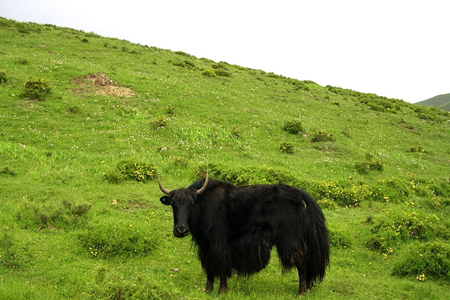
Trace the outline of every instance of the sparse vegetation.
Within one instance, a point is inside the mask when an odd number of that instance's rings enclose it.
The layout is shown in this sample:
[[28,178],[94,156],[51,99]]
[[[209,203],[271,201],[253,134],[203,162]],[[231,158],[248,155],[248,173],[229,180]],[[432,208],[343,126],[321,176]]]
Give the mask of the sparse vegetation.
[[[283,77],[275,74],[196,57],[185,53],[132,44],[122,40],[103,38],[94,34],[55,26],[15,22],[0,17],[0,52],[4,57],[1,68],[7,79],[1,79],[0,146],[0,296],[6,299],[214,299],[218,296],[204,293],[204,276],[191,241],[172,238],[173,221],[170,208],[159,204],[160,193],[155,176],[159,171],[168,189],[184,188],[208,171],[211,178],[228,181],[238,186],[282,183],[300,187],[312,195],[324,210],[332,244],[332,263],[323,282],[304,297],[310,299],[441,299],[450,293],[448,282],[448,252],[450,201],[450,149],[450,114],[438,109],[417,106],[395,99]],[[226,299],[292,299],[295,289],[296,272],[289,272],[282,276],[274,250],[269,267],[253,277],[232,279]],[[232,76],[218,75],[223,70]]]

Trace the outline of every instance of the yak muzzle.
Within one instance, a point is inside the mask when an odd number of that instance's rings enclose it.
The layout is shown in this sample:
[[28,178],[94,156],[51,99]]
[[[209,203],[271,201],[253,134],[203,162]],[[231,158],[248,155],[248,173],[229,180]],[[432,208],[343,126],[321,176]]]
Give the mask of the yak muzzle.
[[179,225],[174,227],[173,233],[175,237],[182,238],[188,235],[189,235],[189,228],[185,225]]

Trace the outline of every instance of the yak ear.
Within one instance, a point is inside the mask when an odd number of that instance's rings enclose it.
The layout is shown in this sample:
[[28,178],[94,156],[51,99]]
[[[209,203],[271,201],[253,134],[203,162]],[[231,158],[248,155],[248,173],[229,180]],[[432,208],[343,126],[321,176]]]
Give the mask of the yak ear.
[[170,200],[169,196],[166,195],[162,197],[161,196],[160,200],[162,204],[166,205],[170,205]]

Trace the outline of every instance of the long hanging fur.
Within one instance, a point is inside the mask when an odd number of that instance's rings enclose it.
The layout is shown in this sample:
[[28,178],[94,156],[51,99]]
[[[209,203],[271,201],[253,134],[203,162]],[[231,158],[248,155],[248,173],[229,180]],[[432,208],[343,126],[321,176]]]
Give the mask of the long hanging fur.
[[[214,278],[220,278],[220,290],[226,290],[227,286],[226,279],[231,277],[233,271],[245,276],[258,272],[265,268],[269,261],[272,248],[276,246],[283,270],[297,268],[299,275],[299,294],[303,294],[315,284],[324,278],[330,255],[328,233],[325,222],[325,218],[318,204],[305,192],[297,188],[281,184],[271,185],[258,185],[243,187],[236,187],[229,183],[210,179],[207,186],[206,190],[195,199],[192,209],[192,215],[188,221],[193,240],[198,247],[198,253],[202,266],[207,274],[207,289],[212,289]],[[188,190],[197,189],[203,186],[204,180],[199,180],[188,187]],[[171,192],[175,195],[182,189]]]

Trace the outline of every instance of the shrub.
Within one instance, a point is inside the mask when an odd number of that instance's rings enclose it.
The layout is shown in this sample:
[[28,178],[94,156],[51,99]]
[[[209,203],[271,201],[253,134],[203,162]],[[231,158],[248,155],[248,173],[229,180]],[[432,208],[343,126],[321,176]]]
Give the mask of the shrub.
[[358,173],[363,175],[367,174],[371,171],[383,171],[384,165],[383,167],[383,163],[379,160],[375,159],[373,156],[368,153],[366,155],[366,160],[365,162],[361,162],[355,163],[355,167]]
[[415,152],[429,154],[433,154],[430,152],[425,150],[422,146],[418,145],[415,145],[410,147],[410,152]]
[[22,96],[29,99],[43,101],[51,92],[49,85],[44,79],[38,78],[37,79],[29,78],[27,82],[26,81],[25,86]]
[[61,203],[44,204],[28,203],[16,214],[16,220],[25,228],[33,228],[40,229],[53,228],[72,229],[86,225],[89,218],[88,213],[91,207],[91,204],[83,203],[74,203],[64,199]]
[[301,122],[297,121],[288,121],[284,123],[283,130],[291,134],[293,134],[295,135],[303,132],[304,130],[301,124]]
[[15,177],[17,175],[15,171],[12,169],[8,167],[4,167],[0,172],[0,175],[3,175]]
[[339,231],[331,229],[329,230],[330,244],[331,246],[337,248],[350,248],[352,245],[352,237],[346,232],[339,230]]
[[214,71],[217,76],[228,77],[232,76],[231,75],[231,72],[227,71],[229,70],[224,69],[220,68],[222,69],[217,69]]
[[381,216],[373,221],[373,226],[371,229],[372,236],[367,241],[368,246],[371,248],[376,249],[383,253],[388,254],[392,253],[402,242],[415,240],[426,241],[437,238],[447,238],[450,236],[450,232],[447,226],[435,215],[429,215],[425,216],[414,211],[406,211],[388,210]]
[[393,275],[400,276],[415,276],[419,281],[423,281],[427,278],[450,281],[450,247],[447,242],[433,241],[433,242],[417,243],[412,244],[403,255],[399,256],[399,260],[395,264],[393,270]]
[[323,130],[318,130],[320,131],[315,132],[312,136],[311,142],[328,142],[328,141],[332,142],[336,140],[334,136],[331,134]]
[[109,258],[119,256],[130,258],[134,258],[147,255],[157,246],[157,240],[149,231],[149,225],[132,224],[114,219],[116,220],[110,220],[94,225],[88,227],[86,231],[78,236],[82,246],[92,257],[99,258]]
[[285,153],[292,154],[294,153],[293,148],[294,148],[292,143],[288,142],[281,142],[279,148],[281,153]]
[[33,256],[30,251],[28,247],[28,241],[20,243],[21,239],[17,239],[13,233],[9,229],[5,229],[0,232],[0,266],[17,269],[15,268],[25,267],[29,265],[33,258]]
[[6,83],[8,82],[8,78],[7,73],[2,71],[1,73],[0,71],[0,84]]
[[167,126],[167,122],[165,117],[161,116],[157,116],[154,120],[150,122],[150,125],[152,129],[157,130],[163,128]]
[[210,164],[201,165],[195,172],[197,177],[202,177],[208,170],[211,177],[215,179],[231,182],[237,186],[251,185],[256,184],[272,184],[283,183],[288,185],[299,186],[299,181],[293,174],[286,170],[265,166],[258,167],[256,166],[247,166],[234,169],[230,169],[223,165],[210,163]]
[[155,178],[156,168],[155,166],[142,163],[138,162],[134,160],[125,160],[118,163],[115,170],[105,173],[104,177],[108,182],[113,183],[118,183],[129,180],[141,182],[145,182],[151,180]]
[[217,77],[216,73],[213,71],[209,69],[206,69],[202,71],[202,75],[210,77]]
[[194,63],[188,60],[177,60],[175,61],[171,61],[174,66],[176,66],[189,69],[195,69],[196,67]]
[[329,201],[343,207],[357,207],[363,201],[372,198],[372,192],[368,185],[362,184],[354,184],[350,182],[346,181],[326,181],[312,182],[310,188],[310,194],[321,203],[325,201]]

